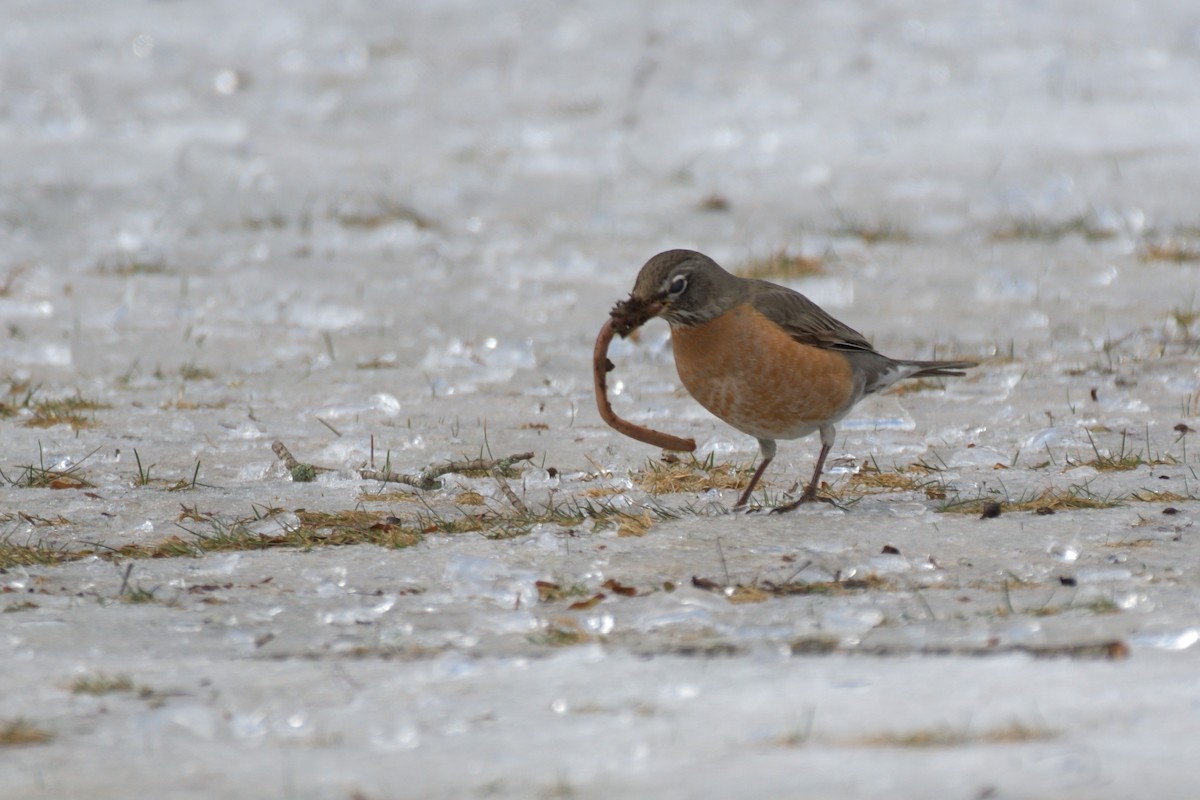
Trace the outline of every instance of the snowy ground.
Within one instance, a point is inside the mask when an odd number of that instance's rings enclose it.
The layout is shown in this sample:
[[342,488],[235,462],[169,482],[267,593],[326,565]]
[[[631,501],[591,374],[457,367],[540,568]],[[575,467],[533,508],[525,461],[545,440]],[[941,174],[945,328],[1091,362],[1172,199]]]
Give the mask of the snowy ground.
[[[1193,739],[1200,720],[1200,555],[1195,551],[1200,413],[1200,80],[1200,9],[1185,3],[645,3],[317,2],[98,4],[9,0],[0,32],[0,368],[9,416],[0,418],[0,675],[0,798],[767,797],[1188,797],[1200,776]],[[735,490],[649,494],[640,480],[658,452],[605,428],[591,398],[590,352],[598,327],[649,255],[680,245],[705,251],[732,269],[782,249],[819,260],[823,271],[793,284],[896,357],[967,356],[985,362],[965,380],[867,401],[841,426],[828,483],[847,504],[780,516],[728,514]],[[701,441],[701,456],[746,465],[757,450],[679,392],[661,322],[613,348],[615,404],[622,416]],[[446,475],[442,488],[419,493],[360,479],[374,446],[375,465],[410,473],[446,461],[533,451],[534,460],[506,481],[530,513],[522,516],[494,478]],[[809,474],[815,442],[785,442],[765,481],[772,500]],[[79,412],[89,425],[30,426],[39,401],[74,397],[104,406]],[[323,471],[313,483],[293,482],[270,447],[277,439]],[[978,499],[1003,503],[997,519],[944,509]],[[30,488],[45,468],[74,488]],[[313,522],[320,511],[349,525],[349,534]],[[316,546],[252,548],[306,536]],[[357,538],[408,546],[320,544]]]

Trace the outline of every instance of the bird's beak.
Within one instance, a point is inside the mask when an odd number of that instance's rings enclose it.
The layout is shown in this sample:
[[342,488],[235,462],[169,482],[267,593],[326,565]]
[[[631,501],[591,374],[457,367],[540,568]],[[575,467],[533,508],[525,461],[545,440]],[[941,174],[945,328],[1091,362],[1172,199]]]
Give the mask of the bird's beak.
[[666,297],[657,295],[650,298],[643,298],[631,294],[629,298],[618,302],[611,311],[610,315],[614,321],[614,329],[620,336],[625,337],[649,320],[661,314],[667,307]]
[[652,299],[644,303],[643,313],[647,314],[647,319],[660,315],[667,308],[668,304],[667,299]]

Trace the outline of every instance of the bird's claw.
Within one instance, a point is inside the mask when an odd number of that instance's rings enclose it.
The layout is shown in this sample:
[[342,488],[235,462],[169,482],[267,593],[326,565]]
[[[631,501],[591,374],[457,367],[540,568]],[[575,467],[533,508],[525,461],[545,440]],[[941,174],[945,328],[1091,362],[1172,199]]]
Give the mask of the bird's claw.
[[769,513],[774,514],[787,513],[797,508],[801,505],[811,502],[820,502],[827,503],[841,510],[846,510],[832,498],[820,496],[815,493],[806,491],[801,497],[794,502],[772,508]]

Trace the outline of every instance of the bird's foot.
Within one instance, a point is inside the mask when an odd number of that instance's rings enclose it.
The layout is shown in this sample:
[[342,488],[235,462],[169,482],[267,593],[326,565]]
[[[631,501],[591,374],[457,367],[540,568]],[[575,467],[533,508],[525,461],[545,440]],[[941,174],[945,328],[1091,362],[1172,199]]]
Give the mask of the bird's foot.
[[769,513],[776,514],[789,512],[797,508],[801,505],[812,502],[821,502],[830,504],[839,509],[846,510],[833,499],[817,495],[815,488],[804,491],[800,498],[790,503],[772,508]]

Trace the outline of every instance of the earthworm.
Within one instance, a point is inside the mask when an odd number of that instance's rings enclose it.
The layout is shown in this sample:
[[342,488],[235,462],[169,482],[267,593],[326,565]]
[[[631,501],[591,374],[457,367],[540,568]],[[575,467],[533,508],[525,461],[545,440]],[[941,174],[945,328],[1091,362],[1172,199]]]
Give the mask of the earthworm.
[[607,397],[607,373],[615,367],[607,357],[608,349],[615,333],[626,335],[646,320],[630,320],[623,315],[618,319],[619,313],[626,305],[619,303],[600,330],[595,344],[593,363],[594,386],[598,410],[602,419],[612,428],[625,435],[648,444],[672,451],[691,452],[697,447],[694,439],[685,439],[631,423],[617,416]]

